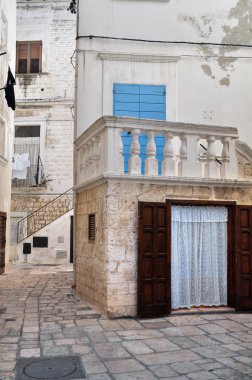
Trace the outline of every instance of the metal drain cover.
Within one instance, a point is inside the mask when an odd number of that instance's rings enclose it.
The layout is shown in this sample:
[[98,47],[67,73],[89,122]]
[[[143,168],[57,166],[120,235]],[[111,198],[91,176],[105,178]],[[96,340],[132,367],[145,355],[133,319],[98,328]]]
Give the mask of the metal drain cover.
[[37,380],[61,380],[84,379],[86,378],[81,364],[80,358],[77,356],[70,356],[68,357],[53,357],[41,358],[19,359],[17,363],[17,380]]

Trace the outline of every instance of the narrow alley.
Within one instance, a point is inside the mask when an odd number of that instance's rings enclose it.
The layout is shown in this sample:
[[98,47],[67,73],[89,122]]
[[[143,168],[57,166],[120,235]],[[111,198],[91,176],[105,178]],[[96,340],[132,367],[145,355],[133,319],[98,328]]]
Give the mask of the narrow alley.
[[[5,275],[0,276],[0,380],[45,379],[74,379],[105,380],[109,379],[120,380],[143,380],[166,379],[172,380],[245,379],[252,379],[252,314],[229,312],[180,315],[174,314],[165,318],[142,320],[124,318],[111,320],[101,315],[76,297],[72,285],[73,273],[69,267],[34,265],[12,265]],[[60,378],[53,370],[50,376],[44,367],[43,373],[35,375],[28,371],[20,372],[23,363],[28,369],[30,357],[43,359],[63,357],[80,357],[83,373],[81,377],[77,377],[77,372],[69,370],[72,374],[66,373],[69,366],[61,364]]]

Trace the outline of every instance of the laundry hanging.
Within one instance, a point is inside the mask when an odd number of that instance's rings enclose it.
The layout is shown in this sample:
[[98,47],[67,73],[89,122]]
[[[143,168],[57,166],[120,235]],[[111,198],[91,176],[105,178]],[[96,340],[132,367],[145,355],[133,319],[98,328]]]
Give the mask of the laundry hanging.
[[193,306],[208,306],[227,305],[227,228],[228,212],[226,207],[172,206],[172,234],[171,277],[172,308],[189,308]]
[[15,154],[13,155],[12,166],[12,178],[15,179],[15,178],[20,179],[26,179],[27,177],[27,168],[30,167],[29,154],[30,153],[25,153],[21,154]]
[[8,72],[7,81],[5,87],[3,88],[5,91],[5,96],[8,106],[13,109],[14,111],[16,107],[15,100],[14,85],[16,84],[15,79],[11,71],[10,67],[8,68]]

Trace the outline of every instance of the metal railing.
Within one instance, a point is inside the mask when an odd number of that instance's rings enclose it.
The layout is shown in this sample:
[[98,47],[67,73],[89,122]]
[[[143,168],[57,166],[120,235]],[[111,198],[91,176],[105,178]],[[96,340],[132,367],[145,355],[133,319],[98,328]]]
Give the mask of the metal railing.
[[27,187],[43,187],[45,183],[44,170],[44,169],[43,165],[32,165],[25,170],[27,170],[26,177],[27,178],[13,178],[12,181],[12,187],[16,188]]
[[43,228],[65,214],[69,211],[73,209],[73,193],[71,188],[69,190],[57,197],[52,200],[29,215],[18,222],[18,232],[17,241],[20,242]]

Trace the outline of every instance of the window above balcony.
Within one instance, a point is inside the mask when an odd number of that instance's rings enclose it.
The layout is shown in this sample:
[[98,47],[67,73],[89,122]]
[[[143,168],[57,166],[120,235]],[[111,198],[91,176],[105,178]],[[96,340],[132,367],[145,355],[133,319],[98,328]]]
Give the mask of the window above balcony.
[[14,149],[14,153],[12,163],[12,187],[39,187],[43,186],[43,181],[44,177],[43,170],[43,166],[40,155],[40,125],[16,125],[15,128]]
[[16,64],[16,70],[17,74],[34,74],[41,73],[42,69],[42,41],[17,41]]

